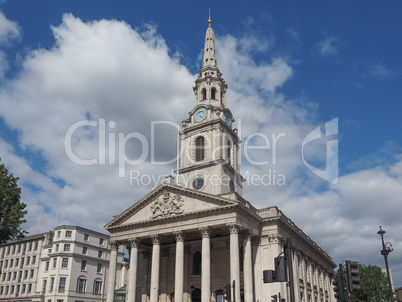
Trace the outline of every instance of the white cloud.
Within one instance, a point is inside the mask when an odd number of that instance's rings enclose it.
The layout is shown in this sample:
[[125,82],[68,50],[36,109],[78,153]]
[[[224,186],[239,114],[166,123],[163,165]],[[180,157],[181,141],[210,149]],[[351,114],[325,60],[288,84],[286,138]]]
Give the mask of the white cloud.
[[370,67],[369,73],[371,76],[376,78],[382,80],[392,77],[395,75],[395,72],[386,67],[385,65],[381,64],[375,64]]
[[0,11],[0,43],[7,43],[9,40],[14,39],[20,36],[20,30],[18,24],[14,22],[7,19],[4,14]]
[[327,36],[322,40],[316,43],[315,46],[315,52],[322,56],[336,56],[338,53],[341,46],[339,39],[334,36]]

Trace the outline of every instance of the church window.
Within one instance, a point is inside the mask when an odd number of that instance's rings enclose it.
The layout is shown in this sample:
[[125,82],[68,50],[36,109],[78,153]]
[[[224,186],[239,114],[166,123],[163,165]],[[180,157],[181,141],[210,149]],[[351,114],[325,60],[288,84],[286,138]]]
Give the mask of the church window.
[[193,275],[201,275],[201,253],[202,252],[198,251],[194,253],[193,258]]
[[203,88],[202,91],[202,99],[203,101],[207,99],[207,92],[205,88]]
[[195,161],[200,161],[204,160],[204,137],[200,136],[196,138],[195,143]]
[[231,164],[231,145],[230,140],[227,140],[227,144],[226,149],[227,147],[226,152],[227,150],[226,154],[227,152],[226,156],[227,154],[227,160],[230,166]]
[[198,177],[193,180],[193,184],[192,184],[194,189],[196,190],[200,190],[204,185],[204,179],[202,177]]
[[212,88],[211,91],[211,99],[215,99],[216,97],[216,88]]

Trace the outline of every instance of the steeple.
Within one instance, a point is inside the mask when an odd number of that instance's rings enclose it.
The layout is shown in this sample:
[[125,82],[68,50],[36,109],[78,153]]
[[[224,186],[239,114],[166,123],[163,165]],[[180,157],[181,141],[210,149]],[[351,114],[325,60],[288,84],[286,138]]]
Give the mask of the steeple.
[[178,184],[188,188],[234,199],[239,199],[242,195],[242,183],[244,179],[240,174],[239,159],[240,155],[239,150],[240,139],[237,134],[238,130],[233,128],[234,119],[230,109],[226,107],[226,92],[227,86],[217,65],[214,33],[211,25],[212,21],[209,15],[208,26],[206,33],[203,63],[200,72],[193,88],[195,95],[195,106],[189,113],[189,117],[182,122],[183,129],[180,133],[180,165],[178,171]]
[[214,32],[211,26],[212,20],[211,22],[210,11],[209,9],[209,18],[208,23],[209,25],[206,32],[205,41],[204,52],[203,63],[202,67],[203,69],[209,66],[210,67],[217,67],[217,62],[215,46]]

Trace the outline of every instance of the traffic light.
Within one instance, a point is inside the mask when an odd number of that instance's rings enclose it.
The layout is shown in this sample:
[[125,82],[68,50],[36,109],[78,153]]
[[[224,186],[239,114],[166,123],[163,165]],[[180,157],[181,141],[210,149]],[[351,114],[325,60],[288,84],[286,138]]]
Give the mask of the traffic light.
[[231,302],[231,284],[229,283],[230,284],[226,284],[225,287],[225,291],[224,295],[225,299],[229,302]]
[[359,291],[361,289],[360,286],[360,282],[358,266],[358,262],[354,261],[347,260],[346,263],[347,282],[348,290],[351,293],[355,291]]
[[276,282],[283,282],[288,281],[287,278],[287,263],[285,257],[277,257],[274,259],[275,263],[275,268]]
[[276,279],[276,272],[272,270],[264,270],[263,273],[263,282],[266,283],[270,283],[278,281]]
[[278,296],[276,295],[272,295],[274,296],[270,296],[272,297],[272,301],[270,302],[278,302]]
[[334,295],[336,299],[340,299],[343,300],[344,294],[344,290],[343,285],[341,279],[336,279],[332,282],[334,286],[334,288],[333,289],[335,294]]

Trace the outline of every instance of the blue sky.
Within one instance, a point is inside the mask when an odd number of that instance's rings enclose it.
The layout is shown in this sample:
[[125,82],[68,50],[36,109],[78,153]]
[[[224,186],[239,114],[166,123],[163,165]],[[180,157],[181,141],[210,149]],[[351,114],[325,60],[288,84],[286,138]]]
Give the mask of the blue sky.
[[[150,141],[151,121],[166,120],[173,122],[186,119],[194,104],[192,87],[200,68],[209,7],[215,33],[219,67],[229,87],[227,104],[234,114],[244,142],[252,133],[287,134],[278,146],[278,162],[258,167],[242,157],[242,173],[246,175],[262,175],[270,171],[286,177],[286,185],[247,183],[243,196],[259,208],[276,205],[338,262],[349,259],[383,266],[377,226],[382,225],[395,250],[389,257],[396,285],[402,285],[402,243],[400,209],[402,204],[401,83],[402,75],[401,2],[347,1],[236,1],[215,3],[211,1],[149,1],[145,2],[111,1],[75,1],[1,1],[0,10],[0,156],[10,171],[21,178],[24,200],[28,205],[28,221],[25,227],[32,233],[53,228],[55,224],[68,223],[100,230],[110,219],[147,193],[154,186],[131,183],[129,177],[118,178],[118,165],[81,166],[72,162],[65,150],[65,134],[74,123],[84,120],[115,122],[116,128],[107,128],[108,133],[140,133]],[[307,169],[302,160],[301,146],[306,134],[338,117],[339,165],[339,181],[335,185],[323,180]],[[86,159],[98,155],[97,127],[86,127],[76,132],[72,140],[74,152]],[[156,129],[156,155],[160,160],[173,158],[176,149],[175,130]],[[175,168],[175,163],[160,166],[152,165],[149,155],[142,164],[133,168],[142,175],[153,175],[155,179]],[[305,155],[308,162],[325,166],[325,139],[307,147]],[[134,141],[125,146],[130,158],[137,158],[144,146]],[[254,152],[253,159],[271,158],[271,152]],[[249,144],[262,144],[254,138]]]

